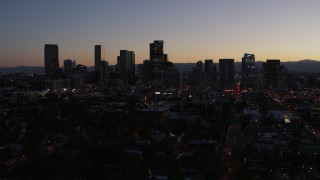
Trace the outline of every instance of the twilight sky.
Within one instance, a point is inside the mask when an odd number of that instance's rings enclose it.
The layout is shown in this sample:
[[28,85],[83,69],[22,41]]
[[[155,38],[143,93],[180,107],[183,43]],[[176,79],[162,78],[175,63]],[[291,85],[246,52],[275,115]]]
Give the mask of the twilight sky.
[[171,62],[196,62],[197,60],[212,59],[217,62],[219,58],[233,58],[238,62],[245,52],[256,54],[256,60],[281,59],[282,61],[308,59],[320,59],[320,0],[159,0],[34,0],[1,0],[0,11],[0,67],[6,67],[23,65],[32,66],[44,66],[44,44],[58,44],[60,66],[64,65],[63,60],[68,58],[75,59],[79,63],[89,66],[93,66],[94,58],[93,52],[95,44],[103,44],[106,48],[106,58],[110,64],[116,64],[116,58],[119,54],[119,50],[124,49],[135,51],[137,64],[149,58],[149,43],[155,40],[164,40],[164,50],[168,55]]

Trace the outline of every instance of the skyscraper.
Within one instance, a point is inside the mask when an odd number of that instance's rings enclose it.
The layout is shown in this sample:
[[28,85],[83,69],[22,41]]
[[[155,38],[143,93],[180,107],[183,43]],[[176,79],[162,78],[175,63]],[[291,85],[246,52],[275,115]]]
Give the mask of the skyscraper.
[[280,60],[267,60],[267,61],[263,63],[263,69],[264,77],[265,87],[271,89],[277,87],[278,75],[279,68],[280,64]]
[[150,69],[151,67],[150,74],[150,78],[153,80],[160,80],[162,75],[163,71],[167,69],[168,63],[167,56],[168,55],[163,53],[163,46],[164,42],[161,40],[157,40],[152,43],[150,43]]
[[251,72],[250,71],[250,70],[255,67],[255,56],[256,55],[252,54],[245,53],[243,58],[242,59],[242,73],[245,75]]
[[200,72],[203,72],[203,63],[200,59],[198,62],[197,60],[196,67],[200,69]]
[[219,59],[219,64],[220,82],[220,87],[224,90],[233,90],[235,87],[235,72],[234,59]]
[[159,62],[163,62],[164,60],[164,56],[163,49],[164,41],[160,40],[157,40],[152,43],[150,43],[150,60],[152,61]]
[[141,81],[142,81],[143,77],[143,66],[145,65],[141,64],[138,64],[138,80]]
[[166,88],[171,89],[181,89],[182,85],[182,73],[178,70],[173,67],[168,69],[163,73],[163,84],[164,84]]
[[151,64],[150,60],[144,60],[143,63],[143,81],[146,81],[144,82],[151,80]]
[[206,84],[210,86],[213,86],[215,84],[216,76],[216,66],[213,64],[213,60],[212,59],[208,59],[206,60],[205,61],[205,72],[204,70]]
[[98,74],[100,74],[101,65],[101,61],[104,61],[105,59],[105,50],[103,45],[95,45],[94,50],[95,68],[95,72]]
[[131,85],[133,85],[135,82],[135,56],[134,51],[122,50],[120,50],[120,56],[118,56],[117,63],[117,68],[121,76],[125,81],[127,83]]
[[[196,67],[193,68],[193,82],[194,86],[200,87],[201,84],[202,86],[203,84],[204,81],[203,76],[203,62],[200,60],[196,62]],[[201,89],[202,87],[201,85]]]
[[130,55],[129,68],[128,82],[130,85],[134,85],[135,83],[135,55],[134,51],[130,51]]
[[257,85],[256,81],[258,80],[258,69],[255,65],[255,56],[256,55],[252,54],[245,53],[242,59],[242,72],[241,89],[245,90],[250,89],[255,89],[256,84]]
[[45,75],[50,77],[54,77],[59,71],[59,60],[58,45],[54,44],[45,44],[44,51],[44,55],[45,71]]
[[107,84],[108,76],[108,62],[103,60],[103,61],[100,62],[100,84]]
[[205,62],[205,73],[207,74],[211,74],[213,69],[212,70],[213,64],[213,60],[211,59],[206,59]]
[[64,60],[64,72],[67,73],[71,73],[72,72],[75,67],[76,69],[76,60],[66,59],[68,60]]
[[287,71],[285,67],[280,65],[280,60],[267,60],[267,61],[263,63],[263,70],[264,76],[265,88],[273,89],[274,88],[286,88],[287,86],[286,77]]

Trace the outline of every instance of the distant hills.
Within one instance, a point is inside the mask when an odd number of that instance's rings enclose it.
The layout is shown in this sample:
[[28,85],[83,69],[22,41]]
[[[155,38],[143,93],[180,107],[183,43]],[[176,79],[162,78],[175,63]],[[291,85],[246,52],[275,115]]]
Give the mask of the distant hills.
[[[301,60],[299,61],[295,61],[281,62],[281,64],[285,66],[290,72],[308,72],[315,73],[320,72],[320,61],[314,60]],[[35,67],[33,66],[19,66],[15,67],[0,67],[0,73],[24,73],[22,72],[29,73],[42,73],[44,72],[44,68],[40,66]],[[196,66],[196,64],[194,63],[175,63],[175,67],[181,71],[192,71],[192,68]],[[241,62],[235,62],[235,69],[237,72],[241,71]],[[256,61],[256,66],[260,68],[262,67],[262,61],[258,61],[257,63]],[[93,71],[93,67],[88,67],[89,71]],[[218,71],[218,63],[213,63],[217,65],[217,69]]]
[[[0,73],[37,73],[41,74],[44,73],[44,67],[40,66],[18,66],[14,67],[0,67]],[[93,71],[93,67],[89,67],[89,71]]]
[[[320,72],[320,61],[314,60],[300,60],[302,61],[281,62],[281,64],[285,66],[289,71],[294,72],[309,72],[316,73]],[[262,62],[260,62],[260,63],[262,67]]]
[[[320,61],[314,60],[302,60],[298,61],[295,61],[281,62],[281,65],[285,66],[290,72],[303,72],[320,73]],[[175,63],[175,67],[181,71],[192,71],[192,68],[196,66],[196,64],[194,63]],[[241,70],[241,62],[235,62],[235,68],[236,72],[240,72]],[[262,61],[257,61],[256,64],[257,67],[261,68],[263,63]],[[218,63],[214,63],[217,67],[217,72],[218,70]]]

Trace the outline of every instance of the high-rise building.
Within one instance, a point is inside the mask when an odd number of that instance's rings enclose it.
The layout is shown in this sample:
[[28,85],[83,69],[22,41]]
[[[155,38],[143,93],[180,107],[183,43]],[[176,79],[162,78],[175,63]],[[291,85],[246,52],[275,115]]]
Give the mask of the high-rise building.
[[195,87],[199,87],[202,83],[201,83],[203,79],[202,78],[202,73],[200,68],[198,67],[194,67],[193,70],[193,84]]
[[152,61],[159,62],[163,62],[164,60],[164,55],[163,51],[164,41],[160,40],[157,40],[152,43],[150,43],[150,60]]
[[278,76],[279,72],[278,74],[280,64],[280,60],[267,60],[267,61],[263,63],[264,76],[265,84],[267,87],[272,88],[277,87]]
[[212,74],[213,68],[213,60],[211,59],[206,59],[205,62],[205,73],[208,74]]
[[224,90],[234,90],[235,88],[235,70],[234,59],[219,59],[219,63],[220,83],[220,87]]
[[100,69],[100,84],[107,84],[108,76],[108,62],[103,60],[102,62],[101,60]]
[[59,71],[59,60],[58,45],[54,44],[45,44],[44,51],[44,55],[45,71],[45,75],[50,77],[54,77]]
[[245,75],[251,72],[249,71],[253,68],[255,68],[255,56],[256,55],[252,54],[245,53],[243,58],[242,59],[242,73]]
[[257,82],[258,78],[258,69],[255,64],[255,56],[256,55],[252,54],[245,53],[242,59],[242,70],[241,89],[245,90],[252,89],[250,90],[256,89]]
[[201,72],[203,72],[203,63],[200,59],[198,62],[197,60],[196,67],[200,69]]
[[172,67],[168,69],[163,73],[164,84],[166,88],[173,89],[181,89],[182,83],[182,74],[179,70],[174,68],[175,67]]
[[143,81],[147,81],[151,80],[151,64],[150,60],[144,60],[143,63]]
[[213,73],[213,77],[212,82],[213,82],[213,86],[216,86],[217,84],[217,67],[214,63],[212,69]]
[[157,40],[152,43],[150,43],[150,69],[151,67],[150,74],[150,78],[153,80],[161,80],[162,74],[168,67],[168,55],[163,53],[164,41],[160,40]]
[[[199,87],[201,86],[199,85],[202,85],[204,81],[203,76],[203,62],[200,60],[196,62],[196,67],[193,68],[193,82],[194,86]],[[202,86],[201,87],[202,89]]]
[[127,83],[131,85],[133,85],[135,82],[135,55],[134,51],[122,50],[120,50],[120,56],[118,56],[117,63],[117,68],[121,76],[125,81]]
[[64,60],[64,72],[67,73],[72,73],[73,69],[76,68],[76,60],[66,59],[68,60]]
[[101,77],[103,73],[104,72],[101,72],[102,65],[101,62],[104,61],[105,61],[105,50],[103,45],[95,45],[94,48],[94,64],[95,68],[94,73],[94,79],[95,83],[99,84],[100,83],[101,85]]
[[265,88],[271,89],[276,88],[285,88],[287,87],[287,83],[286,79],[287,71],[285,67],[280,65],[280,60],[267,60],[267,61],[263,63],[263,72],[264,78]]
[[74,72],[75,71],[78,73],[87,74],[88,73],[88,69],[87,66],[80,64],[76,65],[76,67],[74,68]]
[[206,84],[210,86],[212,86],[216,84],[216,67],[213,63],[213,60],[212,59],[209,59],[205,60],[205,72],[204,70]]
[[101,61],[104,61],[105,59],[105,50],[103,45],[95,45],[94,48],[94,58],[95,62],[94,64],[95,68],[95,72],[98,74],[100,74],[101,65]]
[[143,77],[143,73],[144,75],[143,70],[143,64],[138,64],[138,80],[141,81],[142,81]]

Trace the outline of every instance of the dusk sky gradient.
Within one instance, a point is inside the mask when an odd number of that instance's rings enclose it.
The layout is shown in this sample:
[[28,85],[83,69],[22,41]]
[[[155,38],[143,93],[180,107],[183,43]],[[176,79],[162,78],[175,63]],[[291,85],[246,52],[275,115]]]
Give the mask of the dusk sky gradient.
[[291,61],[305,59],[311,59],[320,60],[320,0],[170,0],[90,0],[1,0],[0,11],[1,28],[0,33],[0,67],[7,67],[24,65],[29,66],[44,66],[44,44],[58,44],[60,66],[63,66],[63,60],[68,58],[75,59],[79,63],[89,66],[94,65],[94,45],[99,44],[105,45],[106,58],[110,64],[115,64],[120,50],[124,49],[135,51],[137,64],[149,58],[149,44],[155,40],[164,40],[164,51],[169,55],[169,60],[175,63],[182,62],[196,62],[197,60],[212,59],[216,62],[221,58],[233,58],[239,62],[244,53],[254,53],[257,60],[276,59],[283,61]]

